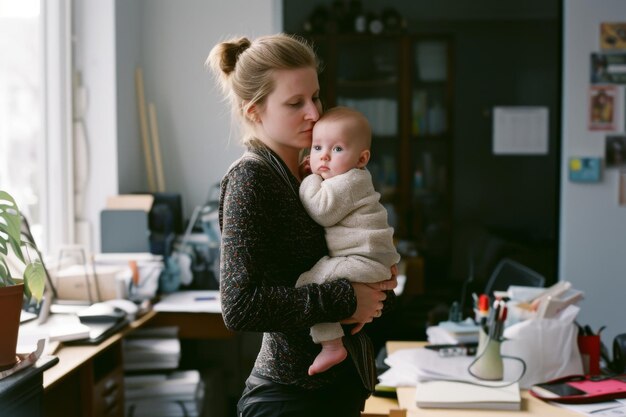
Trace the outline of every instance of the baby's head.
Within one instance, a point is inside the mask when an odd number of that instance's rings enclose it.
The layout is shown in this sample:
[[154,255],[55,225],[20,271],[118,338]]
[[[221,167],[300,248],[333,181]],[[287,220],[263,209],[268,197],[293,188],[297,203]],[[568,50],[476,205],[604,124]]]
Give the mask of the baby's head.
[[312,173],[317,174],[327,179],[346,172],[354,168],[361,168],[365,167],[370,158],[371,130],[368,120],[358,111],[345,107],[335,107],[325,112],[314,126],[312,136],[312,145],[310,155],[310,164]]

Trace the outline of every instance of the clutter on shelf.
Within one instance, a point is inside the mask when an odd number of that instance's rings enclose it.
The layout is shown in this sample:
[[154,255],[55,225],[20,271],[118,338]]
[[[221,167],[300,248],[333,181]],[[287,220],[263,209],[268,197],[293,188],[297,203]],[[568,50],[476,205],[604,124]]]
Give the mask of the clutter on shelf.
[[332,34],[336,33],[359,34],[396,34],[406,31],[406,21],[397,10],[391,7],[386,7],[379,11],[365,9],[360,0],[336,0],[330,6],[322,5],[315,7],[306,20],[303,25],[304,32],[308,34]]

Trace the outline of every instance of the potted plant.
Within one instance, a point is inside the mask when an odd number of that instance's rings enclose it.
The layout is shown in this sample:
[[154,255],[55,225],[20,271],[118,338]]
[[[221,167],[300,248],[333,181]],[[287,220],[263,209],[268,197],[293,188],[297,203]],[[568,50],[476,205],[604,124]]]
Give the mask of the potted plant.
[[[0,190],[0,370],[11,368],[17,362],[16,351],[22,304],[25,297],[29,302],[32,297],[40,303],[43,295],[45,280],[45,272],[37,247],[32,240],[22,238],[22,217],[13,197],[5,191]],[[23,270],[17,272],[15,266],[16,262],[23,265]],[[29,249],[35,252],[36,258],[32,258]],[[10,263],[9,258],[16,261]],[[13,268],[8,267],[12,264]]]

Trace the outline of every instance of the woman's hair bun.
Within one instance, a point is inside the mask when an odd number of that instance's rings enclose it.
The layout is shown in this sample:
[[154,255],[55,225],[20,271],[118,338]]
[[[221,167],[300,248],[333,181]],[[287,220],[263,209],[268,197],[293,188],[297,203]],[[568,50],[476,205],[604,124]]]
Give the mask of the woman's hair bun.
[[250,40],[245,37],[231,40],[223,43],[222,44],[220,68],[225,74],[229,74],[235,70],[236,64],[239,56],[251,46]]

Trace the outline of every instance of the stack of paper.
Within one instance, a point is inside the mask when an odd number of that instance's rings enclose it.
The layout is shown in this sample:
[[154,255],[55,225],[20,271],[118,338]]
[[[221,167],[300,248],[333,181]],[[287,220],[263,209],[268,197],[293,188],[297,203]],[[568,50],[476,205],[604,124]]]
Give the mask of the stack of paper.
[[178,327],[155,327],[151,328],[138,329],[124,339],[123,351],[124,359],[124,370],[131,370],[175,369],[178,368],[181,354],[181,348],[180,341],[177,336],[178,331]]
[[[106,270],[106,268],[121,267],[125,269],[126,273],[123,278],[125,283],[124,294],[118,294],[118,298],[130,298],[134,300],[144,300],[154,298],[158,290],[159,278],[164,268],[163,255],[157,255],[146,252],[132,252],[130,253],[102,253],[94,255],[94,259],[96,271]],[[129,265],[131,262],[135,262],[137,266],[137,271],[139,275],[139,281],[138,285],[134,285],[129,289],[133,273]]]
[[385,359],[385,363],[390,366],[389,370],[379,376],[380,385],[389,386],[416,386],[416,402],[419,407],[430,408],[474,408],[519,409],[521,402],[519,391],[519,384],[507,382],[515,380],[521,371],[521,366],[516,361],[505,359],[505,369],[503,381],[482,381],[469,374],[468,369],[475,357],[469,356],[442,357],[435,351],[423,348],[397,350]]
[[429,343],[434,344],[456,344],[473,343],[478,342],[479,326],[475,324],[473,320],[468,318],[468,319],[462,322],[455,322],[447,321],[439,323],[437,326],[432,326],[427,329],[427,334]]
[[201,415],[204,386],[200,374],[197,370],[174,371],[168,374],[130,375],[125,377],[125,399],[126,415],[131,415],[135,417],[193,417]]
[[154,310],[158,312],[182,312],[205,313],[221,313],[220,294],[218,290],[187,290],[176,292],[163,296],[159,302],[154,305]]

